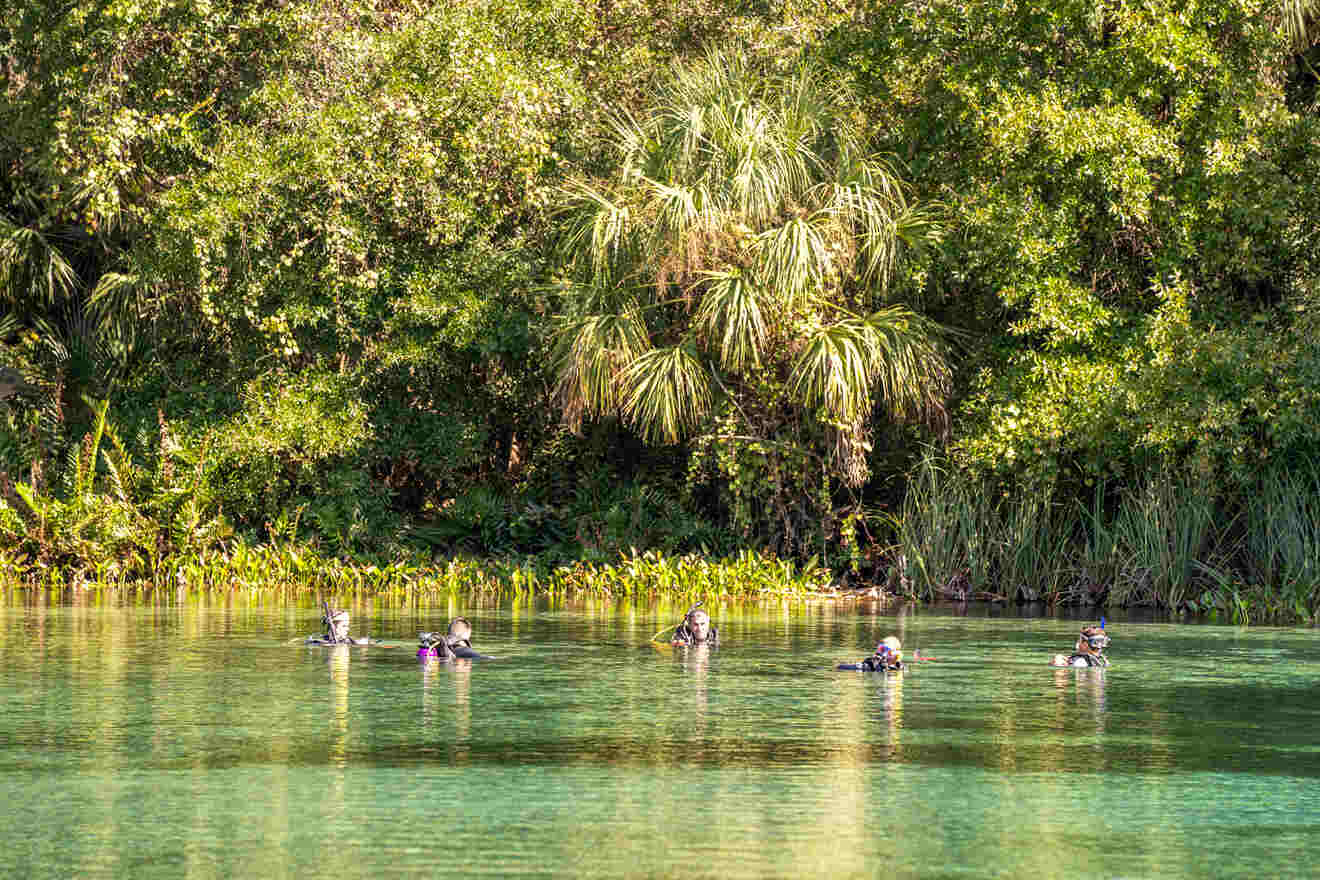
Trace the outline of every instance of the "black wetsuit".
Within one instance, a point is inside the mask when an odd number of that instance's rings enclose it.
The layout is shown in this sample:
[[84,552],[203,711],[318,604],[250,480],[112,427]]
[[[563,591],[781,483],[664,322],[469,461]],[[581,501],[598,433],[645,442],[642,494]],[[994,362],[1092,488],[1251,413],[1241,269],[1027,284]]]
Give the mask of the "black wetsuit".
[[492,659],[491,657],[481,654],[473,649],[469,639],[447,637],[446,641],[449,649],[455,657],[469,659]]
[[711,627],[707,638],[704,642],[697,640],[693,631],[684,623],[675,630],[671,640],[671,644],[688,646],[701,644],[718,645],[719,638],[717,627]]
[[840,670],[875,671],[899,671],[903,669],[903,663],[899,660],[893,660],[877,655],[873,655],[855,664],[842,664],[836,667]]
[[1109,665],[1107,659],[1100,655],[1095,655],[1079,653],[1075,653],[1068,658],[1068,666],[1075,666],[1074,660],[1083,659],[1088,667],[1104,667]]

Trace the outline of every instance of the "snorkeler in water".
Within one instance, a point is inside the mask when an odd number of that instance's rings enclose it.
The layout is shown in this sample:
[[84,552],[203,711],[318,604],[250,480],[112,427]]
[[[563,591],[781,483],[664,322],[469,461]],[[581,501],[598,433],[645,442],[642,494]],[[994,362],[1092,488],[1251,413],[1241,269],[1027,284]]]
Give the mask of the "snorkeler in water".
[[333,610],[325,600],[322,601],[323,614],[321,622],[325,627],[325,632],[319,635],[309,636],[306,640],[306,644],[327,646],[340,645],[349,645],[362,646],[379,643],[367,637],[354,638],[349,635],[350,619],[350,613],[346,610]]
[[445,634],[437,632],[419,632],[419,648],[416,655],[421,659],[436,659],[442,662],[452,661],[455,655],[449,646]]
[[719,641],[718,628],[712,625],[709,615],[700,608],[701,602],[689,609],[682,622],[674,631],[671,641],[672,645],[688,646],[701,644],[718,645]]
[[1108,659],[1103,654],[1103,650],[1109,645],[1110,640],[1104,629],[1104,621],[1102,617],[1100,626],[1087,626],[1082,629],[1075,646],[1075,652],[1069,656],[1057,654],[1052,658],[1050,665],[1056,667],[1105,667],[1109,665]]
[[450,621],[446,633],[430,632],[419,633],[420,646],[418,652],[418,657],[433,657],[442,661],[459,658],[466,659],[493,659],[474,650],[471,643],[472,631],[471,623],[465,618],[458,617]]
[[854,664],[840,664],[836,669],[843,670],[874,671],[900,671],[905,667],[902,661],[901,646],[899,639],[893,636],[888,636],[878,643],[874,653],[870,656]]
[[446,638],[450,648],[457,657],[464,658],[481,658],[485,657],[473,649],[471,639],[473,630],[470,622],[465,617],[457,617],[449,623]]

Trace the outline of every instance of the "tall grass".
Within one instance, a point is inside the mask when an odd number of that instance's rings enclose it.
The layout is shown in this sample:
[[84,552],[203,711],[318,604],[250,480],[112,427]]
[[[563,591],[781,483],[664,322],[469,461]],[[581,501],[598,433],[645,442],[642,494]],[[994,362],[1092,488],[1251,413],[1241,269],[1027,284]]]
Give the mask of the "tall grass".
[[1076,573],[1079,583],[1075,584],[1074,597],[1103,595],[1109,592],[1109,587],[1115,580],[1121,564],[1120,539],[1106,513],[1105,500],[1105,486],[1100,482],[1095,482],[1089,506],[1078,502],[1076,512],[1081,525],[1076,556]]
[[[1118,564],[1109,594],[1110,601],[1120,605],[1161,605],[1177,609],[1196,594],[1198,569],[1211,564],[1212,540],[1216,536],[1214,500],[1203,483],[1165,471],[1157,474],[1122,499],[1112,526]],[[1225,527],[1217,530],[1227,536],[1229,529]]]
[[947,469],[930,457],[926,457],[910,477],[899,515],[895,523],[899,590],[914,598],[930,599],[969,586],[969,558],[974,552],[977,532],[968,525],[977,518],[972,512],[978,500],[963,476]]
[[1056,507],[1049,487],[1030,486],[1015,492],[999,491],[926,457],[913,473],[895,527],[902,588],[915,598],[992,598],[1029,601],[1059,599],[1065,591],[1071,525]]
[[1320,466],[1268,472],[1238,500],[1216,495],[1210,482],[1166,468],[1121,491],[1097,484],[1088,503],[1057,504],[1049,487],[1021,486],[1006,492],[999,484],[979,481],[929,457],[912,471],[900,514],[890,522],[894,532],[892,588],[918,599],[973,598],[1144,606],[1226,615],[1241,623],[1253,618],[1314,619],[1320,609]]
[[1074,529],[1053,500],[1052,487],[1029,486],[1000,502],[995,520],[998,526],[994,543],[998,576],[1001,582],[1015,591],[1018,598],[1027,601],[1047,600],[1059,601],[1068,590],[1070,551]]
[[1314,463],[1308,463],[1300,468],[1288,471],[1275,470],[1264,474],[1246,509],[1245,572],[1252,582],[1267,586],[1277,591],[1281,600],[1301,617],[1315,612],[1320,592],[1320,472]]

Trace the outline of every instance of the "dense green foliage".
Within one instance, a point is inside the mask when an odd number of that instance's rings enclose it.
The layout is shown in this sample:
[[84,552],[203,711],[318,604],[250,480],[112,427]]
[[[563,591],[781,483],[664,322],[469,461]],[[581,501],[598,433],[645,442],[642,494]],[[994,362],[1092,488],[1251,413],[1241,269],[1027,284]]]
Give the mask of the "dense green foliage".
[[1317,9],[1313,2],[961,3],[510,0],[416,5],[175,0],[20,0],[0,24],[0,534],[7,564],[156,576],[181,559],[231,558],[263,546],[374,560],[527,553],[590,566],[652,548],[670,553],[766,550],[914,593],[1143,602],[1189,607],[1250,595],[1254,604],[1314,614],[1320,595],[1314,466],[1320,410],[1320,138]]
[[1292,55],[1273,4],[1216,1],[1207,3],[970,5],[943,2],[878,10],[841,40],[840,57],[866,81],[881,142],[911,158],[914,181],[950,202],[960,223],[923,281],[930,307],[977,329],[955,449],[972,466],[1053,478],[1133,477],[1164,460],[1190,463],[1227,486],[1249,477],[1265,458],[1312,450],[1317,403],[1315,346],[1317,125],[1313,72]]

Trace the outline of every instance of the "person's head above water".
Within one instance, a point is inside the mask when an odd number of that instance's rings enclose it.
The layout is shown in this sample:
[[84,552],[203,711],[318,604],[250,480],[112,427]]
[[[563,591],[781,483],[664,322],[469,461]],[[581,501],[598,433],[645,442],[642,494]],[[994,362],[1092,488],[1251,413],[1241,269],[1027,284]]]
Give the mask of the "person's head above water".
[[873,654],[856,663],[840,664],[837,668],[841,670],[856,670],[872,672],[883,671],[898,671],[905,668],[902,661],[901,644],[898,638],[893,636],[887,636],[876,645]]
[[1070,656],[1055,654],[1051,661],[1051,666],[1076,666],[1080,667],[1099,666],[1107,666],[1109,662],[1102,652],[1110,643],[1110,639],[1104,628],[1103,618],[1099,626],[1089,625],[1082,628],[1077,639],[1074,653]]
[[711,630],[711,621],[709,615],[703,610],[697,608],[689,611],[684,621],[691,636],[697,641],[705,641],[709,638]]
[[472,633],[472,628],[470,623],[465,617],[458,617],[450,621],[447,632],[451,641],[460,640],[466,640],[470,642]]
[[698,602],[687,609],[681,622],[674,629],[670,644],[683,646],[704,645],[718,645],[720,641],[719,629],[714,626],[708,613],[701,608],[703,602]]
[[1081,630],[1076,646],[1077,653],[1099,655],[1110,644],[1110,639],[1102,627],[1088,626]]

